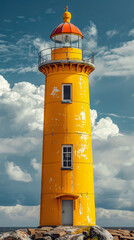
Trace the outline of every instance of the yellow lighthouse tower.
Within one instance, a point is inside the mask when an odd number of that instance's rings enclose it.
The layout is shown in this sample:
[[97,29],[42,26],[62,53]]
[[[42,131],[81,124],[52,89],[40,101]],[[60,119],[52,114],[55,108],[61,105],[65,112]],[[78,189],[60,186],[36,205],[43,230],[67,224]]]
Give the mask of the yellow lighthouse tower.
[[88,75],[94,70],[93,57],[93,53],[86,49],[85,55],[82,46],[82,42],[83,36],[80,30],[70,22],[71,14],[66,7],[66,11],[63,15],[64,22],[55,28],[50,37],[53,42],[53,48],[43,50],[39,54],[39,69],[45,76],[45,96],[44,119],[43,144],[42,175],[41,196],[40,219],[40,226],[47,225],[95,225],[95,214],[94,191],[93,169],[91,131],[89,95],[89,86]]

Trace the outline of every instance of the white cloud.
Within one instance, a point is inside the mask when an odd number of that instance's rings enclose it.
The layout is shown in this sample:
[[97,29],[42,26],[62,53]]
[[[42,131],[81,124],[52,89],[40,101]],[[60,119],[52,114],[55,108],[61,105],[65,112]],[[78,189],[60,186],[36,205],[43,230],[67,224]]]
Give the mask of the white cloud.
[[47,14],[52,14],[56,13],[52,8],[48,8],[45,12]]
[[41,172],[41,164],[37,162],[37,159],[35,158],[34,157],[31,161],[31,165],[38,173],[39,175]]
[[23,16],[17,16],[17,18],[22,19],[26,18]]
[[100,101],[98,98],[95,102],[95,105],[97,105],[101,102]]
[[5,212],[11,219],[13,219],[28,217],[35,217],[39,215],[39,207],[41,206],[23,206],[18,204],[15,206],[0,206],[0,211],[1,211]]
[[112,122],[111,118],[107,117],[105,118],[101,118],[97,123],[96,121],[97,117],[97,113],[96,110],[91,110],[91,121],[92,131],[92,135],[93,139],[107,140],[109,136],[110,137],[117,136],[119,135],[119,129],[117,125]]
[[39,225],[39,217],[40,207],[39,205],[35,206],[25,206],[18,204],[14,205],[16,206],[0,206],[0,224],[2,227],[7,226],[13,226],[13,222],[14,222],[14,226],[28,226],[34,227]]
[[[111,116],[117,118],[130,119],[134,119],[134,116],[125,116],[119,115],[112,113],[100,113],[100,115],[104,115]],[[133,96],[133,95],[132,94],[132,96]]]
[[10,72],[11,73],[24,73],[33,72],[37,72],[38,74],[38,68],[37,64],[32,65],[34,66],[23,67],[15,68],[8,68],[0,69],[0,73],[3,74]]
[[[1,76],[0,77],[1,84],[0,87],[0,100],[1,112],[4,106],[4,111],[8,114],[12,113],[11,114],[10,118],[8,121],[8,125],[11,119],[11,126],[8,127],[10,127],[14,130],[18,128],[23,127],[23,131],[27,129],[31,130],[35,130],[37,129],[42,130],[43,126],[42,121],[43,123],[43,119],[44,97],[44,85],[37,87],[33,84],[27,82],[23,82],[17,83],[11,88],[7,81]],[[4,122],[4,115],[0,120]],[[6,115],[5,117],[5,121],[6,119]]]
[[16,165],[12,162],[7,162],[6,167],[6,171],[10,179],[15,181],[30,182],[32,181],[32,178],[30,174],[26,172],[23,171],[20,167]]
[[[17,62],[14,64],[10,64],[10,66],[9,68],[1,66],[0,73],[2,74],[9,73],[7,72],[15,73],[38,72],[38,67],[37,63],[38,51],[40,51],[46,48],[50,48],[51,45],[50,42],[45,41],[40,38],[36,38],[36,36],[26,34],[19,38],[18,40],[18,37],[15,43],[12,39],[10,42],[7,38],[7,41],[1,40],[0,41],[0,59],[2,63],[11,61],[10,62],[10,63],[14,61],[14,59],[17,59]],[[34,21],[35,20],[31,18],[30,21]],[[50,55],[51,57],[51,52],[49,49]],[[46,52],[47,55],[48,51],[48,49]],[[22,63],[22,58],[23,60],[23,66]],[[32,66],[31,64],[32,62]]]
[[50,48],[51,43],[49,42],[47,42],[39,38],[37,38],[33,40],[33,44],[38,51],[41,51],[45,49]]
[[124,76],[128,78],[134,75],[134,67],[133,69],[134,61],[134,40],[130,41],[121,43],[118,47],[110,49],[106,48],[107,47],[100,49],[98,47],[98,53],[96,54],[95,61],[96,70],[95,71],[93,74],[94,78],[95,76],[98,77],[100,79],[104,76]]
[[133,38],[134,34],[134,28],[130,30],[128,34],[128,36],[132,36]]
[[0,75],[0,97],[4,91],[5,92],[11,91],[10,90],[10,84],[6,81],[2,75]]
[[98,122],[93,129],[93,133],[92,134],[93,138],[99,138],[103,140],[108,138],[110,136],[118,136],[119,134],[119,129],[117,125],[112,122],[111,118],[107,117],[105,118],[101,118]]
[[119,136],[121,135],[110,138],[108,138],[107,141],[101,141],[98,139],[93,139],[93,150],[94,168],[95,184],[96,206],[101,207],[106,209],[125,210],[133,210],[134,206],[133,200],[134,196],[134,178],[132,170],[134,166],[134,150],[133,146],[134,136],[129,136],[125,135]]
[[111,38],[119,33],[118,32],[117,30],[110,30],[106,32],[106,35],[109,37],[107,38]]
[[[130,41],[122,42],[119,43],[117,47],[109,48],[106,46],[98,46],[98,31],[96,25],[92,22],[89,23],[91,24],[84,29],[83,28],[84,40],[83,38],[84,47],[89,49],[85,51],[84,52],[84,58],[89,57],[89,52],[88,50],[91,50],[95,51],[95,70],[92,75],[92,78],[98,77],[96,78],[100,79],[105,76],[121,76],[125,77],[124,76],[128,78],[133,76],[134,74],[134,67],[133,69],[134,63],[134,40]],[[119,32],[116,31],[116,30],[111,30],[107,32],[107,37],[108,35],[110,39],[112,37]],[[133,28],[130,32],[131,36],[133,33]]]
[[113,227],[124,227],[122,226],[126,227],[131,226],[133,227],[133,211],[128,211],[114,210],[101,208],[97,208],[96,211],[96,216],[97,224],[101,226],[110,227],[108,226]]
[[29,18],[29,21],[32,22],[36,22],[36,19],[32,18]]
[[0,38],[6,37],[6,35],[4,34],[0,34]]
[[0,154],[9,154],[20,155],[22,156],[27,153],[30,152],[35,149],[35,146],[39,145],[41,141],[41,140],[35,137],[26,137],[18,136],[16,137],[4,138],[0,138],[0,146],[1,146],[0,150]]
[[10,19],[4,19],[3,21],[7,23],[9,23],[13,21]]
[[90,20],[90,25],[84,28],[83,30],[84,40],[83,38],[83,43],[85,47],[86,48],[90,50],[92,50],[96,48],[97,46],[97,40],[98,32],[95,24],[91,21]]
[[21,73],[33,72],[37,72],[38,74],[38,68],[37,64],[32,65],[34,66],[23,67],[16,69],[16,72]]

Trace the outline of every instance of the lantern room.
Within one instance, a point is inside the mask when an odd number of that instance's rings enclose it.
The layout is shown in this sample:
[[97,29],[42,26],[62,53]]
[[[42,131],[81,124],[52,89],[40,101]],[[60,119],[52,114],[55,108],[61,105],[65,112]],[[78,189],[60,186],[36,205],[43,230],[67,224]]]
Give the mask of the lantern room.
[[75,55],[76,60],[82,60],[82,42],[83,36],[80,30],[76,26],[71,23],[70,22],[71,18],[71,14],[72,13],[68,12],[68,7],[66,7],[66,12],[64,12],[63,17],[64,22],[54,29],[50,36],[50,38],[53,42],[53,45],[54,49],[52,52],[52,60],[59,60],[74,59],[74,53],[76,56]]
[[70,22],[71,18],[71,14],[72,13],[68,12],[68,7],[66,7],[66,12],[64,12],[63,17],[64,23],[60,24],[59,26],[54,29],[50,36],[50,38],[53,42],[54,43],[54,47],[64,47],[69,46],[71,47],[82,48],[82,42],[83,36],[80,30],[76,26],[71,23]]

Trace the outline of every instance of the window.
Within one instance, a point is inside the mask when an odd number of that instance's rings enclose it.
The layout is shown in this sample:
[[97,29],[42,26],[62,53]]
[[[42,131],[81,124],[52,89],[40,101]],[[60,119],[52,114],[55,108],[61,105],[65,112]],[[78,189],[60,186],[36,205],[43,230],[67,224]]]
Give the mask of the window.
[[65,168],[72,168],[72,145],[62,145],[62,167]]
[[72,102],[72,84],[63,84],[62,87],[62,101],[65,102]]

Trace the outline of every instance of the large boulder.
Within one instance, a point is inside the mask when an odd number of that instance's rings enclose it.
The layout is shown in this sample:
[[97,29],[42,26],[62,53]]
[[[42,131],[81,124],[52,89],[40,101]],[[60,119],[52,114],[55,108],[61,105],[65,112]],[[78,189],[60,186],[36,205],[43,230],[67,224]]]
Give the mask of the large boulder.
[[101,227],[96,225],[97,226],[91,226],[90,231],[90,238],[96,238],[97,236],[98,240],[113,240],[113,237],[112,236],[108,231]]
[[0,234],[0,240],[31,240],[29,235],[28,235],[26,231],[22,230],[16,230],[12,232],[8,232],[6,233]]

